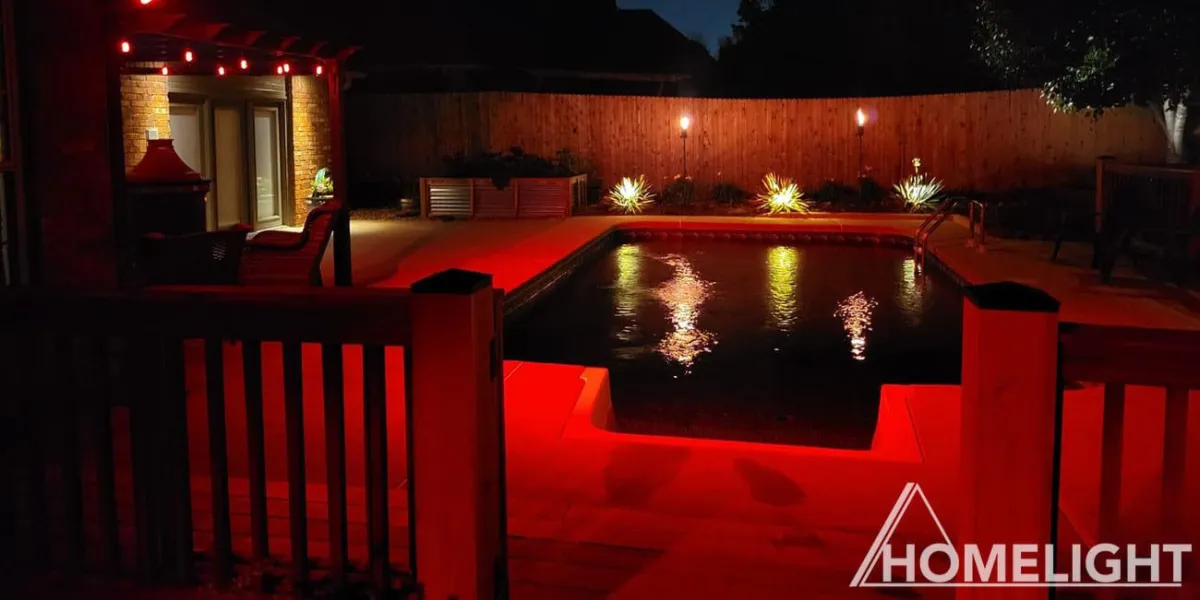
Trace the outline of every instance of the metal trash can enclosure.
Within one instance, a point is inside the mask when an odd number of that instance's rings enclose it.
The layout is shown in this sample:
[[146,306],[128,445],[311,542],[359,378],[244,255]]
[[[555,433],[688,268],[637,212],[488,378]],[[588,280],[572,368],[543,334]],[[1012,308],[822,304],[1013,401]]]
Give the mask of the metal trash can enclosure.
[[424,178],[420,180],[422,216],[428,218],[450,217],[455,218],[501,219],[508,218],[562,218],[570,216],[581,194],[586,194],[587,175],[559,178],[512,178],[501,188],[490,178]]

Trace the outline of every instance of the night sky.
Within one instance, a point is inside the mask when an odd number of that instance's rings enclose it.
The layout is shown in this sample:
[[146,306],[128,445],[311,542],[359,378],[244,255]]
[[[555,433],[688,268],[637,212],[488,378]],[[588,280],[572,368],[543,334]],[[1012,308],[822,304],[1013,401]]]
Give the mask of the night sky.
[[647,8],[655,11],[688,37],[698,33],[702,35],[711,50],[715,50],[720,37],[729,35],[731,24],[735,21],[739,0],[618,0],[618,5],[622,8]]

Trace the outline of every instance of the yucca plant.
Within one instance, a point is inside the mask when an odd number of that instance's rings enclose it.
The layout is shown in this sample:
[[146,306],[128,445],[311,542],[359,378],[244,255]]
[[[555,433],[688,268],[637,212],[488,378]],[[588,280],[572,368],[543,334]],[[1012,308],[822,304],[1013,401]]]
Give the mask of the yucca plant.
[[654,196],[651,192],[643,174],[636,179],[625,177],[615,186],[611,190],[608,195],[610,210],[627,214],[637,214],[643,212],[648,205],[653,202]]
[[789,178],[780,177],[773,173],[769,173],[764,177],[763,184],[766,191],[757,195],[760,203],[760,209],[770,215],[782,213],[804,213],[809,211],[809,206],[800,187]]
[[907,179],[894,185],[895,192],[904,202],[906,207],[911,211],[916,212],[930,208],[933,202],[944,186],[943,182],[935,178],[927,178],[927,174],[920,172],[921,160],[915,157],[912,162],[914,169],[914,174]]

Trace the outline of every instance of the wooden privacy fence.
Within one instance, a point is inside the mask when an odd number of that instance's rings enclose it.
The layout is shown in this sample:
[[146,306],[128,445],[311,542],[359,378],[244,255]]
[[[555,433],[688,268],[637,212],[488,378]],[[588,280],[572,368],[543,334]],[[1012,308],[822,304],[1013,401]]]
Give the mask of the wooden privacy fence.
[[861,106],[869,117],[863,136],[863,158],[869,174],[886,187],[912,173],[912,158],[921,157],[924,171],[944,180],[949,189],[996,189],[1057,183],[1090,171],[1098,155],[1114,155],[1125,161],[1154,163],[1165,160],[1165,137],[1148,111],[1132,108],[1109,111],[1100,119],[1054,112],[1034,90],[944,95],[849,99],[787,100],[750,100],[562,95],[493,92],[461,94],[366,94],[350,96],[347,114],[351,177],[356,183],[400,178],[410,182],[442,174],[442,158],[459,152],[502,151],[514,146],[549,158],[565,147],[590,162],[601,186],[609,187],[622,177],[643,174],[659,189],[682,170],[681,114],[692,118],[687,140],[687,172],[700,184],[731,182],[749,191],[757,190],[765,173],[772,171],[796,179],[808,189],[830,179],[852,184],[859,172],[859,143],[854,113]]
[[[446,453],[435,445],[442,436],[463,447],[469,444],[438,427],[448,423],[438,412],[465,392],[472,403],[500,392],[499,375],[471,378],[462,365],[445,361],[446,354],[484,355],[499,364],[500,293],[474,273],[468,294],[430,277],[427,291],[348,289],[153,288],[139,293],[89,294],[17,291],[0,295],[0,459],[4,488],[0,495],[0,549],[29,570],[56,567],[188,584],[207,579],[228,587],[240,562],[271,570],[277,565],[298,592],[311,589],[315,569],[333,589],[368,583],[379,598],[392,588],[419,588],[416,538],[446,529],[436,513],[417,523],[419,462],[433,473]],[[425,380],[424,414],[432,424],[420,455],[413,451],[414,383]],[[427,495],[463,511],[484,498],[457,499],[434,482]],[[453,371],[469,382],[441,395],[430,394]],[[475,299],[488,319],[462,314],[460,298]],[[435,582],[446,579],[435,560],[428,574]],[[439,326],[456,330],[449,342],[438,336]],[[503,453],[489,452],[480,458],[503,461]],[[413,322],[421,313],[431,325],[416,327]],[[454,417],[472,417],[459,406]],[[457,313],[450,325],[436,323]],[[488,508],[502,520],[503,509]]]

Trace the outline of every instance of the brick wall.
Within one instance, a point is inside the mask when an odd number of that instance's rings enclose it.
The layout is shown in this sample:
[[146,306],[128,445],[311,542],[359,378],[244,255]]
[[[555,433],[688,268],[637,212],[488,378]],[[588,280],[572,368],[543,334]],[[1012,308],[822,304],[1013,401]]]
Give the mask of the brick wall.
[[157,128],[160,139],[171,138],[168,90],[168,78],[160,75],[121,75],[121,95],[123,119],[123,132],[126,172],[130,170],[139,163],[147,148],[146,129]]
[[[320,168],[331,167],[332,157],[327,79],[313,76],[297,76],[292,78],[292,129],[294,156],[295,225],[302,224],[308,209],[305,199],[311,194],[313,179]],[[344,192],[345,182],[334,181],[335,191]]]

